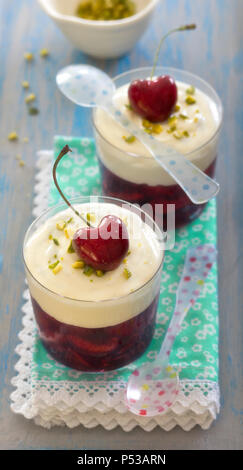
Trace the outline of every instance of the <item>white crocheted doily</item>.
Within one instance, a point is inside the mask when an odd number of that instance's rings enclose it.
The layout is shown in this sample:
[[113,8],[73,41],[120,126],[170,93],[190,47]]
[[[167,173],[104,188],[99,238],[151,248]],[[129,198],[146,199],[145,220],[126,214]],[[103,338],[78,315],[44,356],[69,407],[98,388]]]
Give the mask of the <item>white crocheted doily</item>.
[[[21,414],[29,419],[34,419],[36,424],[49,428],[55,425],[66,425],[71,428],[81,424],[89,429],[99,425],[110,431],[119,425],[125,431],[130,431],[138,426],[147,431],[151,431],[157,426],[168,431],[172,429],[177,425],[187,431],[198,425],[203,429],[208,429],[219,412],[219,388],[216,382],[208,380],[181,380],[179,393],[176,401],[166,413],[152,418],[137,416],[128,411],[124,404],[123,399],[126,382],[100,381],[96,383],[82,382],[82,389],[80,389],[80,383],[72,381],[60,382],[40,381],[37,388],[31,382],[31,369],[32,353],[35,336],[35,324],[28,289],[23,294],[24,301],[23,310],[23,328],[19,334],[20,342],[16,349],[19,359],[15,366],[17,374],[12,380],[12,385],[16,388],[11,394],[11,408],[13,412]],[[38,155],[33,216],[38,216],[47,208],[52,160],[52,151],[40,151]]]

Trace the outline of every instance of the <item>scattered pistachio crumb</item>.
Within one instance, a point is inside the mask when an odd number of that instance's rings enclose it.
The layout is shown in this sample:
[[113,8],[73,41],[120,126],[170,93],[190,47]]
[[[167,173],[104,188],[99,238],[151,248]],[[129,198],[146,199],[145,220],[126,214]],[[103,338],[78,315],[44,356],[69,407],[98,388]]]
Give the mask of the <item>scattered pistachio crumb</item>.
[[59,240],[58,242],[57,238],[52,238],[53,241],[55,245],[59,245]]
[[24,89],[28,89],[29,87],[29,82],[24,80],[23,82],[22,80],[22,86]]
[[143,119],[142,122],[142,124],[144,128],[145,132],[147,132],[149,134],[156,133],[154,134],[159,134],[163,131],[163,127],[158,123],[153,123],[146,119]]
[[90,279],[90,282],[93,282],[93,279]]
[[21,159],[19,161],[19,166],[21,167],[25,166],[25,162]]
[[199,121],[198,117],[195,117],[194,120],[195,124],[196,123]]
[[190,87],[186,89],[186,94],[190,95],[194,95],[195,93],[195,88],[192,84]]
[[129,249],[127,253],[127,256],[131,254],[131,250]]
[[77,261],[72,264],[72,267],[75,269],[82,269],[86,266],[85,265],[84,261],[80,260]]
[[52,240],[53,237],[51,233],[48,238],[50,240]]
[[34,101],[36,99],[36,95],[34,93],[30,93],[25,99],[25,102],[28,103]]
[[126,268],[124,268],[123,273],[124,277],[127,279],[129,279],[132,275],[132,273]]
[[31,115],[35,115],[39,114],[39,109],[36,107],[31,107],[28,109],[28,113]]
[[18,133],[17,135],[16,131],[13,131],[9,133],[8,136],[8,140],[10,141],[14,141],[18,140]]
[[179,108],[181,108],[179,104],[176,104],[174,109],[176,113],[177,112],[181,109]]
[[49,54],[49,52],[47,48],[42,48],[40,51],[40,56],[44,58],[48,56]]
[[25,52],[24,55],[25,60],[30,61],[32,61],[34,57],[33,53],[29,52]]
[[55,275],[59,273],[63,268],[63,267],[59,262],[58,264],[52,271]]
[[193,97],[194,96],[188,95],[185,100],[186,104],[191,105],[192,105],[196,103],[196,99]]
[[123,261],[124,264],[128,263],[127,262],[127,258],[124,258]]
[[57,268],[55,267],[59,264],[59,260],[57,260],[57,261],[51,264],[49,264],[48,268],[49,266],[49,269],[53,270],[55,268]]
[[68,246],[67,252],[70,254],[75,252],[74,247],[73,249],[72,241],[70,241],[69,248]]
[[102,277],[104,274],[105,273],[101,270],[96,270],[95,272],[98,277]]
[[129,135],[131,136],[123,136],[124,141],[128,143],[133,143],[136,139],[137,138],[133,135]]
[[126,104],[125,103],[125,107],[129,110],[133,110],[133,109],[130,103]]
[[67,219],[69,220],[65,223],[67,224],[71,223],[73,221],[73,217],[70,217],[70,219]]

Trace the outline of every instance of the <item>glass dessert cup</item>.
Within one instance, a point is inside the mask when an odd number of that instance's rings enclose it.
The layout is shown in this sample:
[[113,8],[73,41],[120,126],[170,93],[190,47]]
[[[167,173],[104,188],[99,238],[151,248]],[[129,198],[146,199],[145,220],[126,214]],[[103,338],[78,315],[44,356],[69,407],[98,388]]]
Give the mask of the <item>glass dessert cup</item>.
[[[25,269],[34,313],[40,338],[47,351],[59,362],[74,369],[87,372],[102,372],[120,368],[130,363],[142,355],[149,345],[154,333],[155,324],[160,288],[161,273],[163,261],[163,254],[158,268],[147,282],[135,290],[117,298],[113,297],[106,300],[79,300],[60,295],[41,284],[34,276],[27,265],[25,254],[25,248],[28,241],[43,223],[67,207],[62,204],[49,209],[34,221],[26,233],[23,250]],[[126,203],[126,207],[147,222],[153,229],[162,252],[163,248],[162,235],[157,225],[140,209]],[[95,197],[102,203],[111,203],[121,206],[125,202],[111,198]],[[81,197],[73,199],[71,204],[88,202],[90,197]]]
[[[96,115],[97,109],[93,113],[93,125],[102,180],[103,195],[120,198],[141,206],[149,204],[155,209],[155,205],[162,204],[163,208],[160,227],[165,230],[167,225],[167,211],[175,210],[175,223],[176,229],[192,221],[200,215],[205,205],[196,205],[190,200],[181,188],[152,157],[140,154],[132,153],[132,145],[130,152],[124,150],[123,146],[113,138],[111,129],[111,140],[104,136],[97,122]],[[183,154],[209,176],[213,178],[215,173],[218,139],[222,121],[222,105],[219,97],[210,85],[198,77],[185,71],[171,68],[157,67],[155,75],[171,75],[177,81],[189,84],[203,92],[214,102],[214,111],[217,115],[217,124],[216,129],[210,137],[191,151]],[[145,79],[150,76],[151,70],[149,66],[124,73],[114,78],[114,82],[117,89],[136,79]],[[170,209],[173,204],[175,209]]]

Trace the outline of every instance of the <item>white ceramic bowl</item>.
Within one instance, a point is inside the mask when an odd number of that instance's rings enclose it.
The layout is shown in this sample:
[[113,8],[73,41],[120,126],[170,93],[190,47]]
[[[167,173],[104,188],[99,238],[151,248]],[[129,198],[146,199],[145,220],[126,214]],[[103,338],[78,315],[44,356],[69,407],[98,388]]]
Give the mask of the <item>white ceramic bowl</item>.
[[41,6],[48,15],[57,25],[74,46],[85,53],[98,58],[116,58],[129,51],[139,39],[146,29],[157,4],[159,0],[134,0],[137,7],[137,13],[130,17],[121,20],[109,21],[100,21],[86,20],[75,16],[75,11],[81,0],[38,0]]

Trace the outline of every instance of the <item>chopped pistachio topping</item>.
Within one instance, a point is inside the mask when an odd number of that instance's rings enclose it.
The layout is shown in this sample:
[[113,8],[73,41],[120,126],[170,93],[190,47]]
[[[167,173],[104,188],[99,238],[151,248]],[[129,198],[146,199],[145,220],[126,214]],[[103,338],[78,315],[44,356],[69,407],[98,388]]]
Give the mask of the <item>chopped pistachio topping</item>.
[[54,238],[52,238],[53,241],[55,245],[59,245],[59,243],[58,239]]
[[148,120],[144,119],[142,120],[142,124],[144,128],[145,132],[147,132],[149,134],[156,133],[154,134],[159,134],[163,131],[163,127],[158,123],[153,123]]
[[127,262],[127,258],[124,258],[123,261],[124,264],[128,263]]
[[184,113],[180,113],[179,116],[181,119],[185,120],[189,118],[189,116],[188,115]]
[[179,104],[176,104],[174,109],[176,113],[177,112],[181,109],[179,108],[181,108]]
[[73,249],[72,241],[70,241],[69,248],[68,246],[67,252],[70,254],[75,252],[74,247]]
[[83,272],[86,276],[90,276],[94,273],[94,269],[90,266],[86,265],[83,270]]
[[127,279],[129,279],[132,275],[132,273],[126,268],[124,268],[123,273],[124,277]]
[[80,260],[77,261],[72,264],[72,267],[75,269],[82,269],[86,266],[85,265],[84,261]]
[[183,131],[183,136],[188,137],[190,136],[188,131],[186,130]]
[[129,249],[127,253],[127,256],[131,254],[131,250]]
[[187,90],[186,88],[186,94],[190,95],[194,95],[195,93],[195,88],[192,84]]
[[170,116],[168,119],[168,123],[170,126],[173,125],[177,123],[177,117],[175,116]]
[[55,275],[59,273],[63,268],[63,267],[59,262],[58,264],[52,271]]
[[48,238],[50,240],[52,240],[53,237],[51,233]]
[[199,118],[197,117],[196,118],[195,116],[194,121],[196,124],[199,120]]
[[68,230],[66,229],[64,229],[64,233],[67,239],[71,238],[69,236]]
[[49,269],[53,270],[59,263],[59,260],[57,260],[57,261],[51,264],[49,264],[48,268],[49,266]]
[[129,110],[133,110],[133,109],[130,103],[126,104],[125,103],[125,107]]
[[21,167],[25,166],[25,162],[21,159],[19,161],[19,166]]
[[177,131],[174,132],[173,135],[177,140],[180,140],[183,136],[182,132],[177,130]]
[[49,54],[49,52],[47,48],[42,48],[40,51],[40,56],[44,58],[48,56]]
[[34,53],[29,52],[25,52],[24,55],[25,60],[30,61],[32,61],[34,57],[33,54]]
[[73,221],[73,217],[70,217],[70,219],[67,219],[69,220],[65,223],[67,224],[71,223]]
[[136,13],[136,9],[134,1],[130,0],[83,0],[78,6],[75,14],[79,17],[90,20],[117,20],[125,18],[133,15]]
[[22,86],[24,89],[28,89],[29,87],[29,82],[27,81],[22,81]]
[[96,270],[95,273],[98,277],[100,277],[104,276],[105,273],[101,270]]
[[133,135],[128,135],[130,136],[123,136],[124,141],[128,143],[133,143],[136,139],[137,138]]
[[196,103],[196,99],[193,97],[194,96],[188,95],[185,100],[186,104],[191,105],[192,105]]
[[56,224],[56,228],[60,231],[63,231],[66,226],[66,222],[61,222]]
[[86,220],[89,222],[95,222],[96,218],[94,213],[87,213],[86,216]]
[[17,131],[13,131],[9,133],[8,136],[8,140],[10,141],[14,141],[18,140],[18,136],[16,132]]

